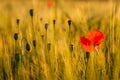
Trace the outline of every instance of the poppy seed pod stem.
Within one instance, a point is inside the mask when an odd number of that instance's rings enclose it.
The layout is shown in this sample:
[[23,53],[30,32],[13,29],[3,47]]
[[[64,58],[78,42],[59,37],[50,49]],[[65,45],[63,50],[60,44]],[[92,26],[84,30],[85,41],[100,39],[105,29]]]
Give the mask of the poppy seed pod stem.
[[47,34],[48,24],[46,22],[45,26],[46,34],[45,38],[46,37],[45,41],[47,45]]
[[45,26],[46,33],[45,36],[45,51],[47,54],[46,50],[47,52],[47,35],[48,23],[46,23]]
[[90,53],[88,52],[86,52],[85,56],[86,60],[85,65],[86,63],[85,75],[85,80],[87,80],[88,79],[87,74],[88,62],[88,61],[90,57]]
[[37,38],[34,36],[36,35],[35,32],[35,28],[33,18],[31,18],[31,23],[32,31],[33,39]]
[[15,33],[14,36],[15,44],[15,48],[14,46],[15,52],[13,53],[17,53],[18,49],[17,40],[18,42],[18,33]]
[[71,41],[71,20],[68,20],[69,31],[68,34],[69,44]]
[[56,34],[55,28],[56,20],[53,20],[53,24],[54,32],[54,42],[55,40],[55,32]]
[[34,13],[34,9],[30,9],[29,11],[31,18],[31,25],[32,29],[31,27],[32,31],[32,38],[34,39],[33,41],[33,45],[35,48],[36,44],[36,40],[35,42],[36,37],[35,34],[36,36],[35,32],[35,28],[33,20]]
[[17,26],[18,34],[20,33],[19,25],[20,21],[18,18],[16,21]]
[[86,56],[85,54],[87,61],[89,59],[90,55],[90,53],[88,52],[86,52]]
[[70,52],[73,52],[73,47],[74,49],[73,44],[70,44],[69,48],[70,46]]
[[47,47],[48,52],[49,52],[51,48],[51,44],[49,43],[48,42]]

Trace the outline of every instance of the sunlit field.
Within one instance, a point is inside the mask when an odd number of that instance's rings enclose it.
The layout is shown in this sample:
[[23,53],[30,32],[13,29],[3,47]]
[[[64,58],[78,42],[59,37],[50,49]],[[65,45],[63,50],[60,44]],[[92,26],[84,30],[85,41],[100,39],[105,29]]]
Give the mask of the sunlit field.
[[[120,22],[120,11],[119,2],[111,1],[88,1],[70,0],[72,1],[66,0],[0,0],[0,80],[120,80]],[[80,36],[85,36],[90,32],[94,30],[100,31],[104,34],[104,38],[101,42],[98,49],[90,52],[85,51],[84,47],[81,45]],[[97,46],[93,44],[94,48]],[[92,36],[95,34],[91,35]]]

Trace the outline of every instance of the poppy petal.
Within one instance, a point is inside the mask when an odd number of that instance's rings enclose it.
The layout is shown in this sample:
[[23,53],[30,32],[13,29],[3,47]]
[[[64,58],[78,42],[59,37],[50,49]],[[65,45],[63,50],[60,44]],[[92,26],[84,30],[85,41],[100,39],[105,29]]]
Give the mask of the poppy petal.
[[88,39],[96,45],[98,45],[102,42],[104,38],[104,34],[101,32],[97,30],[92,30],[94,31],[89,32],[87,36]]
[[47,4],[49,8],[50,7],[53,6],[53,1],[52,0],[48,0]]
[[90,52],[94,51],[94,47],[89,39],[88,39],[84,37],[80,37],[80,43],[83,48],[86,52]]

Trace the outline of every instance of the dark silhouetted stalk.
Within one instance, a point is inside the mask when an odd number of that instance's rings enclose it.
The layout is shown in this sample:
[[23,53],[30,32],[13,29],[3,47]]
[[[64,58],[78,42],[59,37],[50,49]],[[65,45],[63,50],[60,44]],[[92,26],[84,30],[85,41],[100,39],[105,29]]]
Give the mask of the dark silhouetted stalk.
[[98,74],[99,72],[97,68],[98,68],[96,55],[98,54],[95,54],[94,59],[94,68],[95,72],[96,80],[98,80]]
[[44,49],[45,54],[46,62],[49,63],[48,59],[48,55],[47,46],[47,33],[48,27],[48,23],[46,23],[45,26],[45,32],[46,30],[45,35],[45,44],[44,42],[45,49],[44,47],[45,51]]
[[47,33],[48,27],[48,23],[46,23],[45,26],[45,32],[46,30],[45,37],[45,47],[47,44]]
[[55,27],[56,21],[57,20],[53,20],[53,24],[54,34],[54,42],[55,40],[55,39],[56,35],[55,37],[56,31]]
[[50,51],[51,47],[51,43],[48,43],[47,46],[48,53]]
[[16,19],[17,28],[18,30],[18,35],[20,33],[20,29],[19,26],[20,20],[18,19]]
[[33,23],[34,11],[35,10],[31,9],[30,8],[29,13],[31,17],[31,21],[32,29],[31,27],[32,31],[32,40],[33,38],[32,44],[34,47],[35,49],[36,47],[36,37],[34,25]]
[[15,48],[14,46],[15,52],[13,53],[17,53],[17,51],[18,43],[17,45],[18,37],[18,33],[14,33],[14,37],[15,43]]
[[15,33],[14,36],[15,44],[15,48],[14,46],[15,50],[12,61],[12,73],[14,77],[15,75],[14,79],[16,79],[16,77],[18,74],[18,69],[20,65],[20,59],[21,61],[20,57],[21,59],[21,53],[20,55],[19,51],[20,53],[19,48],[18,35],[18,33]]
[[70,47],[70,52],[73,52],[74,47],[73,44],[70,44],[69,49]]
[[69,49],[71,53],[70,56],[71,54],[71,60],[74,56],[75,58],[74,50],[74,46],[75,45],[71,44],[69,45]]
[[55,2],[54,7],[54,18],[57,19],[57,5],[58,1],[56,0],[54,0],[54,4]]
[[3,76],[2,80],[8,80],[8,76],[7,73],[5,69],[3,59],[2,62],[2,72]]
[[90,57],[90,53],[88,52],[86,52],[85,57],[85,62],[86,66],[85,73],[85,80],[88,80],[87,74],[88,62]]
[[69,45],[71,42],[71,20],[68,20],[69,31],[68,33]]

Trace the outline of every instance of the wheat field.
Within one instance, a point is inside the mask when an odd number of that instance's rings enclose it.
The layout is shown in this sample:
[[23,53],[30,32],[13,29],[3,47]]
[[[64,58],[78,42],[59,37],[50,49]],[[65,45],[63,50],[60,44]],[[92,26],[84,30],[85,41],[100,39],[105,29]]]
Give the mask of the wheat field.
[[[53,0],[52,3],[48,3],[49,0],[30,0],[32,1],[26,0],[0,0],[0,80],[120,80],[120,49],[119,51],[120,45],[120,32],[119,34],[120,28],[120,13],[119,2],[111,1],[81,1],[57,0]],[[104,33],[105,37],[104,41],[100,44],[98,52],[94,51],[95,52],[90,53],[90,58],[86,66],[86,62],[85,53],[86,53],[80,44],[80,36],[85,36],[90,30],[99,30]]]

